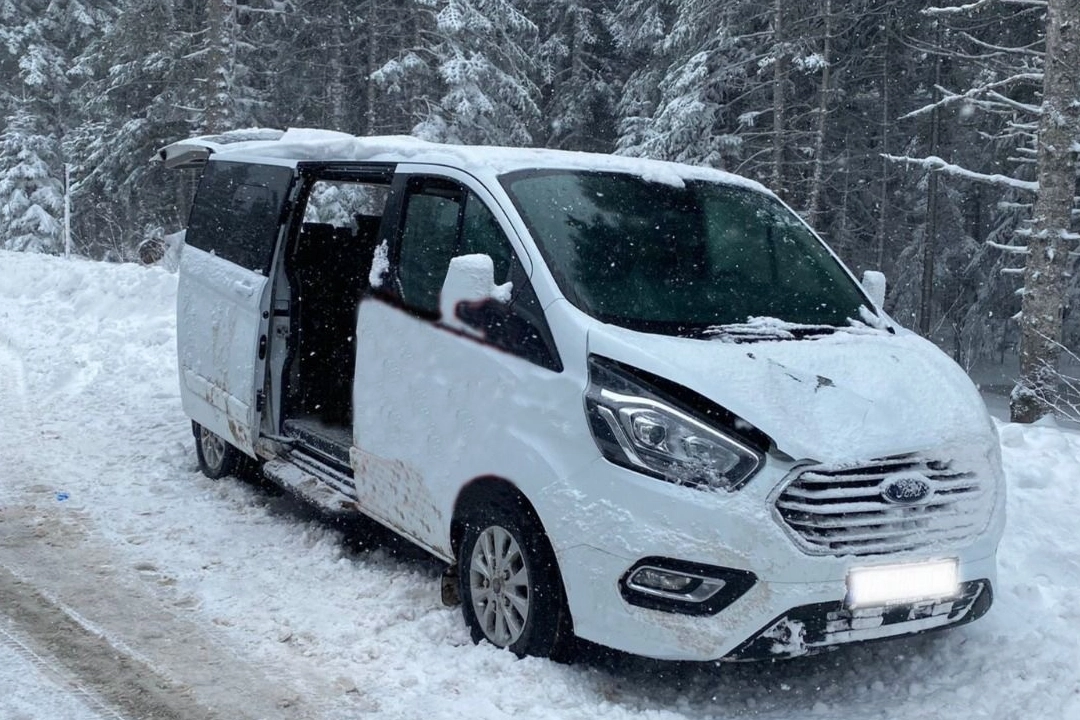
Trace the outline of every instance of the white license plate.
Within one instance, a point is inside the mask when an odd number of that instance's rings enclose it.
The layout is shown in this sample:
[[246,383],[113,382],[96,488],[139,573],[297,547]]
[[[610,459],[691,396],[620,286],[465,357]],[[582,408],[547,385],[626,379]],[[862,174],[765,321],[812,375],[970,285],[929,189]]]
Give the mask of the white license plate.
[[939,561],[857,568],[851,570],[848,575],[846,605],[852,608],[885,606],[901,603],[943,599],[956,596],[959,591],[957,564],[955,559]]

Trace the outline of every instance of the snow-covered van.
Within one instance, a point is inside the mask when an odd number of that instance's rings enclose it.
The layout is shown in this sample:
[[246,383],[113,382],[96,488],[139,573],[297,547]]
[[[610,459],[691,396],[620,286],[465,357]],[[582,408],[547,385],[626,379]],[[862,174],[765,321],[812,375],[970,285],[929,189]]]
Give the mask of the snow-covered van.
[[333,512],[366,514],[449,564],[443,595],[459,598],[472,636],[520,654],[561,655],[576,637],[646,657],[694,660],[776,658],[966,623],[983,615],[991,604],[1004,512],[1003,477],[995,429],[973,384],[943,353],[884,315],[880,277],[859,283],[800,218],[761,185],[718,170],[621,157],[545,150],[447,146],[401,137],[365,138],[314,130],[257,130],[177,142],[159,151],[165,166],[202,168],[179,269],[178,348],[182,406],[193,422],[200,468],[214,478],[257,460],[266,476]]

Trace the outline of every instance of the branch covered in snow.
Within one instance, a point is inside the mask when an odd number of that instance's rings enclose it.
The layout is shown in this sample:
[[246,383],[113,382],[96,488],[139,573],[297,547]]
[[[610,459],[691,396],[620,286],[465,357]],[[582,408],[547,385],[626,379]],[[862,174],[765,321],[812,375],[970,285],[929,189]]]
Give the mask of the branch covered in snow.
[[1034,115],[1041,115],[1042,109],[1040,105],[1035,105],[1016,101],[996,91],[990,91],[986,94],[993,100],[997,102],[1008,106],[1020,111]]
[[[997,98],[1005,97],[993,91],[1001,88],[1024,82],[1041,85],[1043,78],[1043,74],[1038,72],[1019,73],[995,82],[973,88],[963,93],[954,93],[944,88],[938,88],[945,96],[940,100],[900,116],[899,120],[911,119],[933,111],[935,107],[942,107],[964,101],[971,101],[985,94],[995,94],[995,102],[1003,102]],[[1039,109],[1035,106],[1020,106],[1027,111],[1032,107],[1037,113]]]
[[1030,250],[1027,246],[1017,246],[1007,245],[987,240],[986,244],[991,247],[1010,254],[1025,255],[1029,254]]
[[1046,0],[977,0],[976,2],[964,5],[955,6],[933,7],[922,9],[922,13],[930,16],[969,13],[998,3],[1006,5],[1018,5],[1032,7],[1046,7]]
[[889,154],[885,154],[881,156],[888,160],[916,166],[932,171],[940,171],[953,176],[999,186],[1011,188],[1027,192],[1037,193],[1039,187],[1038,182],[1020,180],[1016,178],[998,174],[988,174],[971,171],[954,164],[948,163],[938,157],[914,158],[907,156],[897,156]]

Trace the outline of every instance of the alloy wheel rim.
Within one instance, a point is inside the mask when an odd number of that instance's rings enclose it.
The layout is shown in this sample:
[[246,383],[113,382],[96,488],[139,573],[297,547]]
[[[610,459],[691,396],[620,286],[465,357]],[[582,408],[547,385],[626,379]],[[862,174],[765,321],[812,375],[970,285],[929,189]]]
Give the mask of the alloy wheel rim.
[[529,617],[531,602],[529,575],[520,546],[511,533],[499,526],[490,526],[481,533],[473,547],[469,571],[469,581],[474,612],[486,639],[500,647],[506,647],[516,642],[522,635]]
[[225,452],[224,441],[216,435],[202,427],[200,434],[200,440],[204,459],[209,467],[215,469],[220,468]]

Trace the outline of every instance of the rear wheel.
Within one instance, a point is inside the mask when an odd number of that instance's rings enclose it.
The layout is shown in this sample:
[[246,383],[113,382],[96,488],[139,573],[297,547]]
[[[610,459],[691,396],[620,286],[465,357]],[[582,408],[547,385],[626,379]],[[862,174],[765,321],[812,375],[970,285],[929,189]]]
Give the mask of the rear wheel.
[[487,641],[498,647],[506,648],[518,655],[531,655],[559,659],[565,656],[571,634],[561,580],[554,555],[540,524],[525,513],[504,508],[486,507],[467,517],[458,562],[459,580],[463,614],[475,642]]
[[202,473],[213,480],[229,475],[235,475],[241,468],[246,456],[219,436],[198,424],[193,423],[196,442],[196,450],[199,467]]

